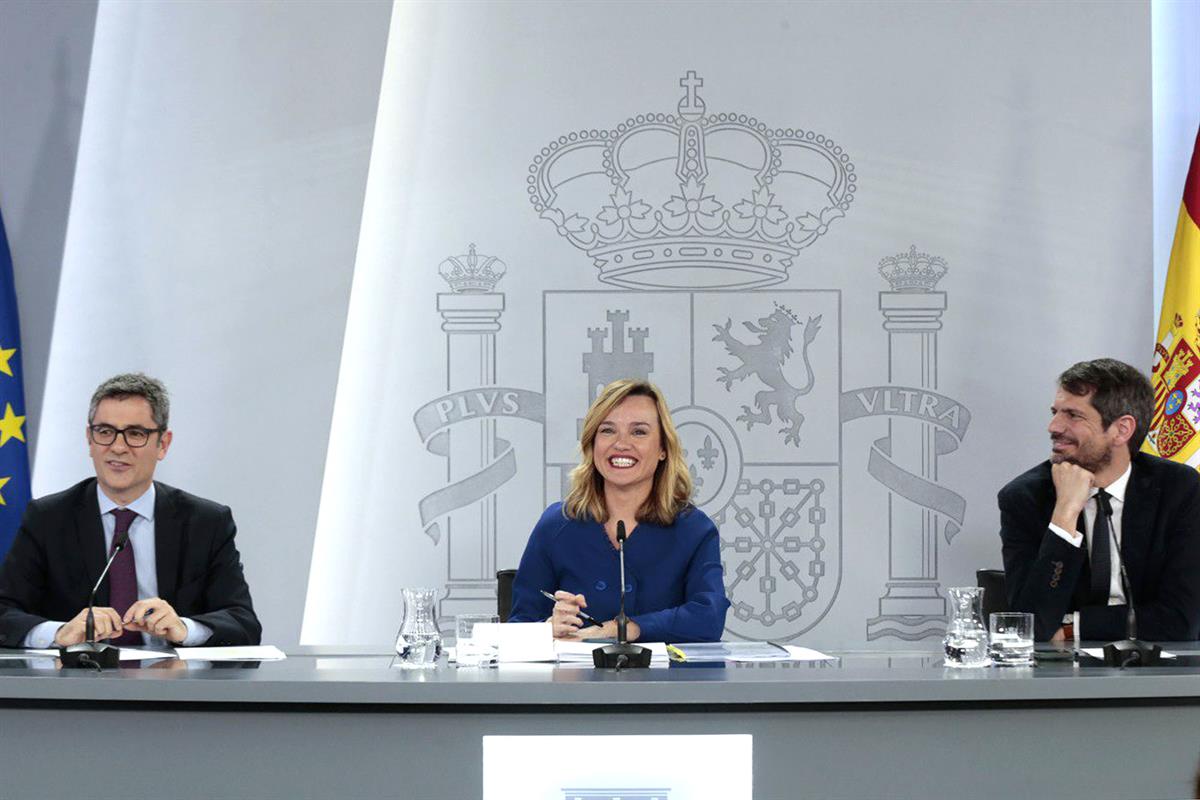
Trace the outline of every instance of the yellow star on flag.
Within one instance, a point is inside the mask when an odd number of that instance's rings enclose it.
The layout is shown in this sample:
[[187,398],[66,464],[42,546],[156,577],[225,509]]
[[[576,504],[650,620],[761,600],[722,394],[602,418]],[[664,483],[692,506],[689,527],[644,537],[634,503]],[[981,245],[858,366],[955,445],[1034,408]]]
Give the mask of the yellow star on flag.
[[22,426],[25,421],[26,416],[16,416],[10,403],[6,405],[4,417],[0,419],[0,447],[4,446],[10,439],[15,438],[20,441],[25,442]]
[[[11,479],[11,477],[0,477],[0,491]],[[0,493],[0,506],[5,506],[6,503],[3,497],[2,493]]]
[[0,346],[0,372],[12,377],[13,373],[9,362],[13,355],[17,352],[16,348],[6,349]]

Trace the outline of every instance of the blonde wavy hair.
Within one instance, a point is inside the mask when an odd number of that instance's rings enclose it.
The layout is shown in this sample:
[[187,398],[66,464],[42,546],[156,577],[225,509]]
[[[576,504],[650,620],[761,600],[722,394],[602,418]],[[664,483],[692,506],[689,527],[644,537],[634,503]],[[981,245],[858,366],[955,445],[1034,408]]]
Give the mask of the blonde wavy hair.
[[600,426],[616,406],[630,396],[644,396],[653,399],[657,410],[661,444],[667,456],[657,464],[651,493],[636,514],[636,519],[661,526],[670,526],[689,503],[693,490],[692,480],[678,436],[662,393],[648,381],[623,379],[606,385],[589,409],[583,423],[580,439],[581,462],[570,472],[570,488],[563,502],[564,513],[571,519],[590,519],[602,523],[607,522],[608,512],[605,502],[604,479],[594,465],[594,441]]

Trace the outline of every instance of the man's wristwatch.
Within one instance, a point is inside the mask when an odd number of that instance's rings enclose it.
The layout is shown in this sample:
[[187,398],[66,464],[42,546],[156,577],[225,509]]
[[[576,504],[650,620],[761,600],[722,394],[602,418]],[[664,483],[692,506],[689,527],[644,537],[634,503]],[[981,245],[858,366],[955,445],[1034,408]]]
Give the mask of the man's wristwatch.
[[1061,623],[1061,629],[1065,641],[1074,641],[1074,624],[1076,616],[1074,612],[1069,612],[1063,615]]

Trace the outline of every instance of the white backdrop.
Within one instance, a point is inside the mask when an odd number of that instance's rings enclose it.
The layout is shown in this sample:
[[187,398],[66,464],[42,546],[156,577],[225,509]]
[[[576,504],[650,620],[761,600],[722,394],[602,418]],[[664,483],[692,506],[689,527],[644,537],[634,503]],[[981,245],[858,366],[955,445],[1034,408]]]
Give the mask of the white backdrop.
[[[0,23],[3,59],[58,87],[57,114],[85,100],[72,193],[19,170],[50,145],[71,150],[74,131],[29,111],[23,74],[7,69],[0,83],[0,192],[19,276],[26,353],[48,352],[34,491],[56,491],[89,473],[80,427],[92,386],[114,371],[141,368],[164,377],[174,391],[176,444],[161,477],[234,507],[248,576],[270,641],[386,642],[396,630],[400,585],[427,582],[469,604],[490,567],[515,565],[532,521],[555,492],[562,447],[586,401],[588,328],[604,329],[603,352],[617,336],[607,312],[627,311],[674,405],[687,406],[696,455],[715,449],[711,503],[738,489],[729,477],[778,482],[774,520],[802,500],[792,531],[771,522],[798,572],[747,570],[733,592],[743,614],[731,635],[754,630],[818,645],[889,645],[935,628],[936,594],[999,562],[993,494],[1006,479],[1044,456],[1046,407],[1054,374],[1072,360],[1106,354],[1143,364],[1151,350],[1151,11],[1137,4],[685,4],[271,3],[201,4],[100,2],[90,42],[90,5],[75,20],[49,19],[40,39]],[[589,254],[573,246],[529,203],[528,180],[539,152],[574,131],[609,131],[642,114],[676,116],[690,69],[709,116],[746,114],[773,131],[799,130],[830,138],[854,167],[854,200],[793,258],[782,284],[705,294],[603,284]],[[798,446],[781,440],[779,418],[748,433],[736,418],[766,384],[751,376],[726,395],[716,377],[740,363],[711,340],[721,311],[744,343],[754,338],[743,324],[770,313],[776,302],[822,323],[806,353],[797,326],[784,378],[800,388],[808,355],[815,384],[795,405],[805,416]],[[912,248],[945,261],[946,273],[923,298],[881,300],[880,260]],[[508,268],[489,296],[451,298],[437,267],[472,244]],[[901,336],[890,350],[880,302],[912,302],[942,323],[936,334]],[[485,495],[443,517],[421,518],[422,499],[461,500],[470,493],[437,494],[495,463]],[[71,208],[60,284],[52,280],[54,237],[29,221],[34,209]],[[731,509],[722,525],[733,570],[764,548]],[[957,428],[884,411],[910,389],[940,412],[960,409]],[[681,188],[662,175],[636,186],[659,212]],[[712,180],[713,197],[732,215],[753,187]],[[891,624],[905,605],[882,603],[910,589],[924,604],[908,631]],[[452,353],[442,323],[472,316],[498,329],[459,335]],[[771,184],[786,211],[821,200],[786,188],[787,176]],[[611,198],[592,183],[579,210],[595,222]],[[747,153],[714,140],[714,173]],[[820,498],[786,494],[785,480],[821,485]],[[34,14],[35,3],[0,7],[1,23]],[[70,86],[90,48],[85,95]],[[762,496],[733,498],[761,521]],[[934,458],[939,429],[958,445]],[[1179,190],[1166,205],[1173,225]]]
[[[732,610],[727,634],[843,645],[881,644],[940,635],[944,587],[972,581],[975,567],[999,565],[994,494],[1003,481],[1045,456],[1045,408],[1058,370],[1076,360],[1105,354],[1139,362],[1150,352],[1148,13],[1138,6],[752,4],[747,6],[612,4],[400,6],[393,18],[302,635],[303,642],[373,642],[393,633],[402,584],[431,584],[443,592],[442,614],[488,605],[486,581],[494,567],[515,566],[533,520],[558,494],[575,422],[587,405],[589,351],[595,368],[649,373],[699,433],[691,454],[697,474],[723,485],[701,504],[721,522]],[[556,224],[583,237],[621,207],[673,220],[670,195],[716,203],[736,221],[740,202],[778,203],[795,221],[807,210],[829,223],[822,236],[797,251],[783,283],[749,293],[745,274],[728,269],[724,291],[695,294],[712,271],[672,269],[664,249],[714,245],[693,231],[674,242],[641,238],[660,263],[630,286],[603,283],[591,257],[557,232]],[[794,312],[793,355],[782,374],[798,390],[810,361],[815,384],[793,404],[805,416],[799,443],[785,441],[778,408],[768,425],[747,431],[738,408],[767,384],[756,375],[725,393],[717,370],[740,365],[713,340],[715,323],[732,320],[734,336],[755,340],[742,323],[766,317],[778,302]],[[751,129],[761,120],[782,149],[798,128],[845,156],[842,175],[813,161],[785,162],[767,197],[720,175],[754,159]],[[740,131],[708,134],[710,180],[693,198],[674,172],[689,70],[699,74],[707,127],[734,120]],[[913,248],[944,260],[948,272],[931,291],[890,295],[878,264]],[[444,259],[467,254],[470,243],[507,266],[490,294],[456,295],[438,273]],[[911,308],[929,324],[926,333],[885,333],[881,306]],[[618,151],[615,137],[649,122],[658,125]],[[801,326],[819,314],[821,329],[802,354]],[[508,409],[488,405],[496,386],[512,392]],[[557,154],[609,132],[609,144]],[[610,355],[641,346],[654,360]]]
[[99,381],[119,371],[144,370],[165,380],[173,395],[174,447],[158,473],[163,480],[233,507],[247,575],[268,639],[287,642],[298,636],[298,607],[309,556],[360,215],[390,8],[384,1],[332,6],[316,4],[198,4],[104,3],[99,7],[57,306],[33,484],[35,496],[58,490],[91,473],[84,436],[88,398]]

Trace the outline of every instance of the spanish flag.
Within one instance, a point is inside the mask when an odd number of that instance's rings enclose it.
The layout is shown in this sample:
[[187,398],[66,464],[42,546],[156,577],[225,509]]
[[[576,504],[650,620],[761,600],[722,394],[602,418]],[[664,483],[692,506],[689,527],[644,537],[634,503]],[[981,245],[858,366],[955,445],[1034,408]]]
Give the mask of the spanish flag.
[[1144,450],[1200,469],[1200,132],[1198,132],[1185,187],[1166,280],[1151,376],[1156,404]]

